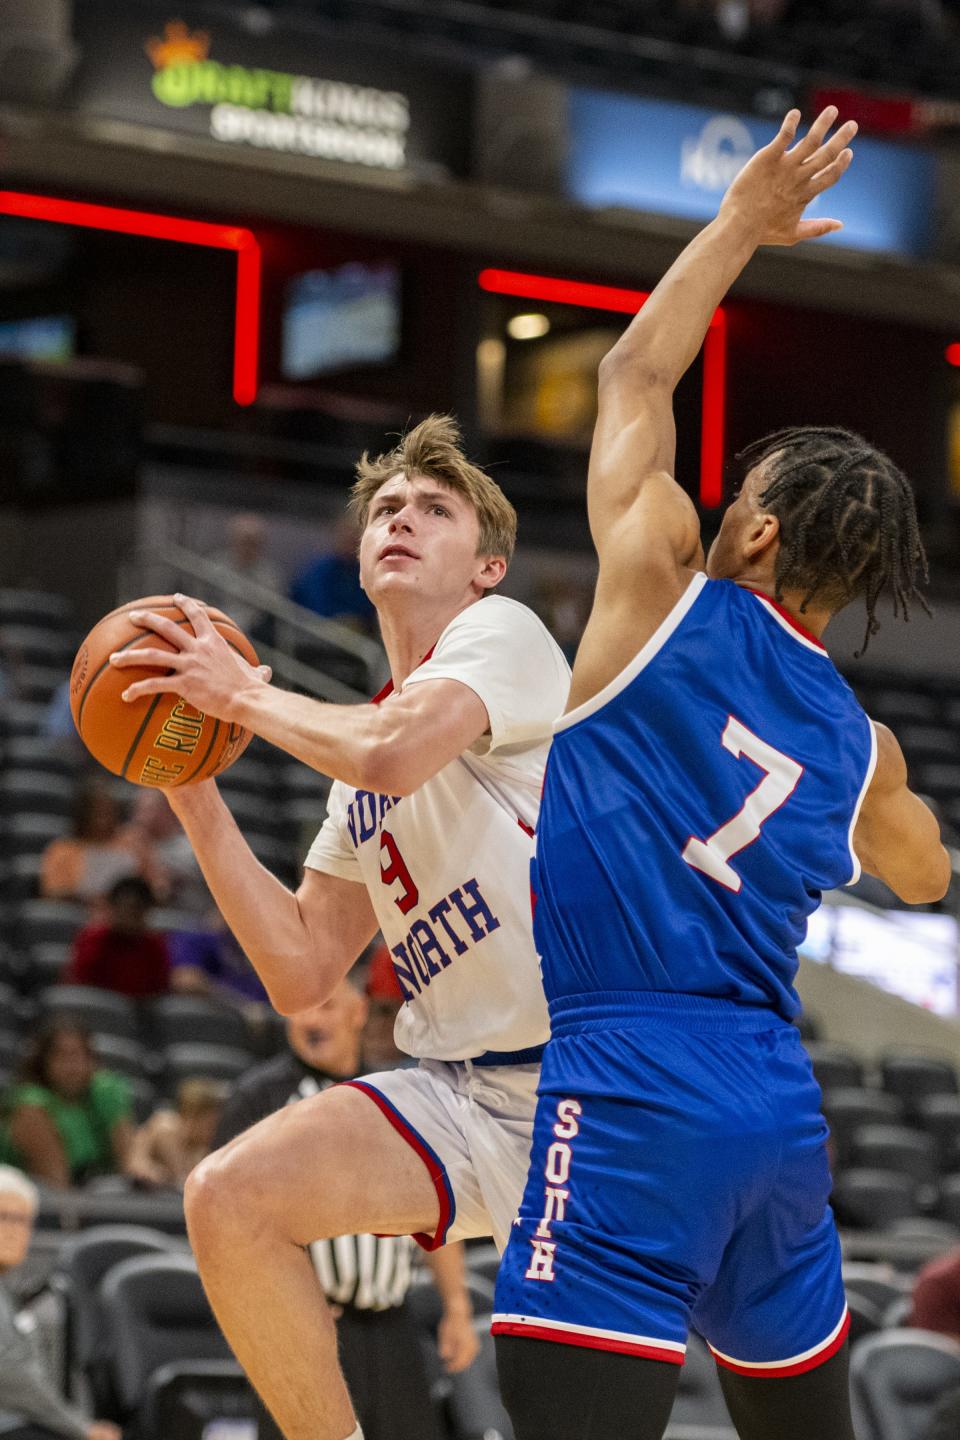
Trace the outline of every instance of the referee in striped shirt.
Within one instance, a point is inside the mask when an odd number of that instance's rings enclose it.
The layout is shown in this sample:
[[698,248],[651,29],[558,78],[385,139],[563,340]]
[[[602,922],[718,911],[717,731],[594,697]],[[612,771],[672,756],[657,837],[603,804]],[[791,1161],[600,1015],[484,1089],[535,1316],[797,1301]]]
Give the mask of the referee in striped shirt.
[[[341,1363],[366,1440],[438,1440],[437,1425],[415,1326],[404,1302],[411,1278],[415,1246],[411,1238],[361,1235],[318,1240],[310,1248],[320,1283],[337,1316]],[[230,1093],[213,1142],[215,1150],[274,1111],[357,1074],[361,1067],[361,1041],[368,1003],[346,979],[326,1002],[287,1019],[288,1051],[246,1073]],[[468,1368],[479,1349],[465,1283],[462,1245],[451,1245],[426,1256],[444,1308],[437,1336],[441,1360],[450,1374]],[[283,1440],[264,1407],[259,1408],[259,1440]]]

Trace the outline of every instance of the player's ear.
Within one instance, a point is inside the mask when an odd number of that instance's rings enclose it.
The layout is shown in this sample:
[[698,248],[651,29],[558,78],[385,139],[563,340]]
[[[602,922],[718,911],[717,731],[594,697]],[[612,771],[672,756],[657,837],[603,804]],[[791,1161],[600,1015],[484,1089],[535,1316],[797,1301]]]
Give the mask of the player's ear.
[[779,542],[780,534],[780,526],[779,517],[768,512],[760,512],[755,516],[744,535],[743,548],[745,558],[752,560],[759,558],[772,545]]
[[480,556],[478,560],[479,569],[475,576],[475,582],[481,590],[488,590],[494,588],[502,580],[507,568],[507,560],[502,556]]

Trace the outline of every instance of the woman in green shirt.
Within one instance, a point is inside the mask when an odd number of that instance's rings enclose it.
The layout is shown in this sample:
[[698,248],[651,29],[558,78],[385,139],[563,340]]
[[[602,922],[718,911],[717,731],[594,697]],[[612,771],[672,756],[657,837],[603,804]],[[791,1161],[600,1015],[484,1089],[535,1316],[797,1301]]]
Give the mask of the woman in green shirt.
[[63,1189],[97,1175],[123,1172],[134,1132],[129,1089],[124,1077],[99,1067],[90,1034],[79,1022],[56,1018],[41,1030],[21,1068],[20,1077],[10,1096],[6,1133],[11,1161],[40,1181]]

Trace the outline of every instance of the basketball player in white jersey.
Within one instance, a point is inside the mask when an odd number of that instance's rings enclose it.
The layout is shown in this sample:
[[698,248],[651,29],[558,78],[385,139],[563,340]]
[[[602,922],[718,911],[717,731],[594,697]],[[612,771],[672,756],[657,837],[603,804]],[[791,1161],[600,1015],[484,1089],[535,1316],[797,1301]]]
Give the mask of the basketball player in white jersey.
[[304,1246],[322,1237],[361,1232],[414,1234],[425,1247],[490,1233],[503,1247],[526,1177],[540,1053],[549,1031],[530,924],[529,861],[551,725],[565,707],[570,673],[559,649],[531,610],[490,593],[504,575],[514,545],[516,514],[496,484],[464,458],[453,421],[431,416],[385,457],[361,460],[352,500],[362,527],[359,571],[378,613],[393,679],[372,706],[334,706],[278,690],[223,642],[196,601],[181,601],[197,634],[148,613],[141,620],[176,650],[137,650],[135,663],[160,666],[169,673],[130,685],[126,697],[172,691],[200,710],[247,728],[334,779],[326,821],[309,853],[302,885],[294,895],[257,863],[212,782],[169,792],[221,911],[261,976],[277,1009],[287,1014],[324,1000],[379,927],[391,951],[405,1000],[397,1021],[397,1042],[422,1064],[338,1086],[268,1118],[204,1161],[188,1182],[185,1200],[191,1239],[209,1298],[230,1344],[289,1440],[362,1440],[337,1364],[335,1333]]

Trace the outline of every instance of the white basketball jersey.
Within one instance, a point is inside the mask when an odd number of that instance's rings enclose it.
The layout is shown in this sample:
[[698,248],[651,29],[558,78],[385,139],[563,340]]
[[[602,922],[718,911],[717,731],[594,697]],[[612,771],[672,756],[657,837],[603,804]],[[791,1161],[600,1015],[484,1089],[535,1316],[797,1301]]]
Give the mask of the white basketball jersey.
[[[565,708],[570,680],[569,666],[545,627],[528,608],[502,596],[487,596],[452,619],[429,656],[407,678],[403,686],[450,678],[469,686],[486,705],[490,732],[408,797],[379,796],[335,781],[330,793],[327,818],[306,858],[307,867],[366,884],[405,999],[396,1023],[396,1044],[411,1055],[442,1060],[468,1059],[487,1051],[514,1051],[543,1043],[550,1033],[531,928],[529,864],[552,724]],[[390,704],[390,689],[377,702]]]

